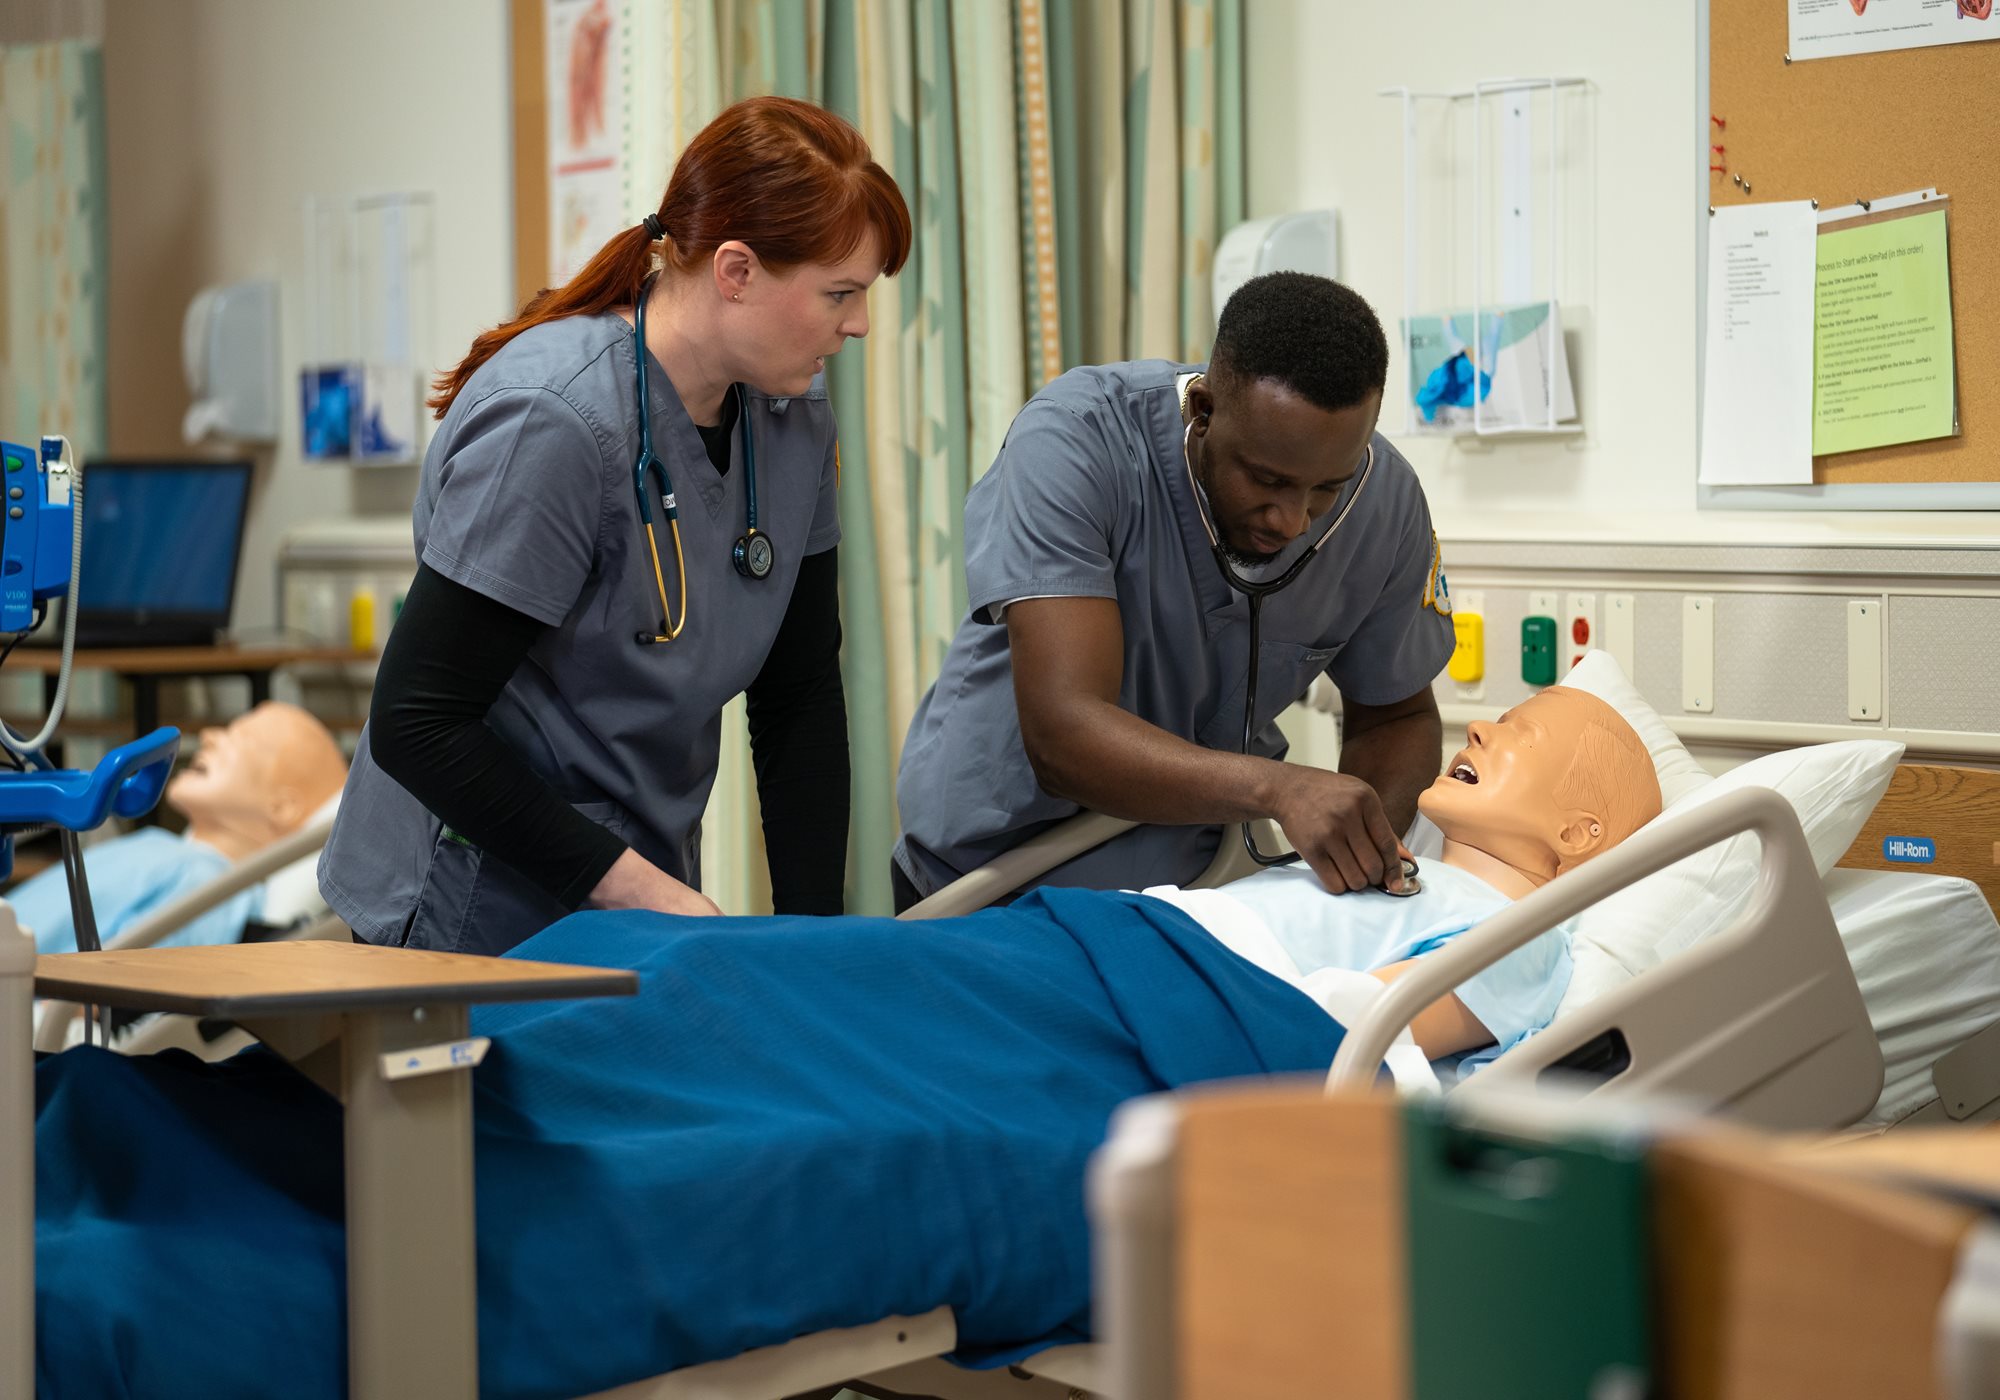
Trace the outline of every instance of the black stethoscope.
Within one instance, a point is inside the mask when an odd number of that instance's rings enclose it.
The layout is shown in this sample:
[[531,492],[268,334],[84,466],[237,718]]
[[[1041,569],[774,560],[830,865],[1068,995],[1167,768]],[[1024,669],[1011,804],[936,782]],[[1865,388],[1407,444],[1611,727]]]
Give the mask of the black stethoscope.
[[[656,632],[639,631],[635,640],[641,645],[661,644],[676,639],[686,627],[688,602],[685,555],[678,523],[677,503],[665,463],[653,450],[646,364],[648,354],[644,336],[646,303],[653,279],[648,278],[637,298],[633,334],[637,388],[639,448],[634,468],[634,484],[658,591],[662,619]],[[760,580],[769,576],[776,558],[769,537],[758,530],[754,435],[746,390],[739,384],[734,387],[742,429],[747,508],[747,532],[735,541],[731,561],[739,575]],[[667,599],[648,486],[649,473],[656,474],[663,511],[670,530],[677,566],[680,618],[674,620]]]
[[[1282,591],[1296,581],[1310,561],[1342,525],[1364,491],[1375,463],[1372,441],[1352,493],[1319,537],[1278,577],[1260,582],[1243,578],[1230,563],[1209,514],[1205,498],[1191,466],[1192,418],[1184,427],[1183,458],[1191,494],[1218,568],[1231,588],[1247,597],[1249,610],[1249,646],[1241,752],[1250,756],[1255,720],[1262,602],[1267,596]],[[1268,867],[1291,863],[1300,859],[1296,851],[1268,855],[1258,848],[1251,821],[1240,824],[1246,852],[1259,866]],[[1419,892],[1416,862],[1404,858],[1405,889],[1386,892],[1412,895]]]

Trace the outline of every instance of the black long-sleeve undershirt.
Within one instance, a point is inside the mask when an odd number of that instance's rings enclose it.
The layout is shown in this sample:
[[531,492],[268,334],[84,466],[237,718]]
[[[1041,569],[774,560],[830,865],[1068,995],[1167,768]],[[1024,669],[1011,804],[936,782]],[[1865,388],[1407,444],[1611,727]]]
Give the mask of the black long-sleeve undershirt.
[[[421,565],[381,658],[370,716],[370,749],[376,763],[455,832],[522,873],[567,907],[578,908],[626,847],[619,838],[574,810],[484,722],[487,713],[544,629],[541,622]],[[835,549],[805,558],[771,652],[748,692],[748,717],[776,910],[781,913],[839,913],[842,908],[849,812],[849,768],[844,697],[839,670],[838,566]]]
[[369,744],[373,761],[453,831],[513,867],[571,910],[578,907],[626,848],[623,840],[569,806],[484,720],[545,626],[542,622],[420,565],[381,657],[370,709]]
[[804,559],[786,612],[763,667],[746,692],[746,710],[775,908],[779,913],[842,914],[850,806],[850,764],[840,652],[837,549],[830,549]]

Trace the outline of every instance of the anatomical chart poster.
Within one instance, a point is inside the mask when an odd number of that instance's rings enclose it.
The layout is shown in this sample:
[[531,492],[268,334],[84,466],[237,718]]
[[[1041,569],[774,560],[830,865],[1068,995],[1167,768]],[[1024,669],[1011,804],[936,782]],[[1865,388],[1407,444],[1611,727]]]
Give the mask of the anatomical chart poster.
[[1994,0],[1789,0],[1789,46],[1786,54],[1790,60],[1817,59],[1970,42],[2000,38],[2000,20],[1993,19]]
[[622,145],[625,126],[624,64],[618,60],[626,18],[623,4],[605,0],[546,0],[547,94],[551,286],[570,279],[611,236],[637,219],[623,205]]

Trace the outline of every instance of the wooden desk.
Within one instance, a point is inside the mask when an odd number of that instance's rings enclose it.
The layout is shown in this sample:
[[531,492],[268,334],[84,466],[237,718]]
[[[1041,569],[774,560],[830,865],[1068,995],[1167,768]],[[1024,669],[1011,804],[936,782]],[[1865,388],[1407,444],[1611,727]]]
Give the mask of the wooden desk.
[[0,1355],[14,1374],[0,1372],[0,1394],[33,1392],[33,1082],[29,1038],[33,995],[146,1011],[169,1011],[234,1019],[339,1099],[345,1108],[349,1395],[364,1400],[401,1395],[473,1400],[478,1391],[470,1074],[485,1044],[466,1035],[471,1003],[633,994],[639,979],[627,971],[317,941],[32,956],[34,946],[0,917],[0,1063]]
[[[375,654],[330,647],[251,647],[224,644],[202,647],[76,649],[73,658],[74,670],[109,670],[131,687],[133,696],[133,739],[149,733],[159,725],[159,686],[162,681],[242,675],[250,684],[252,706],[270,699],[270,677],[277,668],[304,663],[374,662]],[[60,647],[16,649],[7,664],[44,675],[44,704],[52,702],[62,654]]]

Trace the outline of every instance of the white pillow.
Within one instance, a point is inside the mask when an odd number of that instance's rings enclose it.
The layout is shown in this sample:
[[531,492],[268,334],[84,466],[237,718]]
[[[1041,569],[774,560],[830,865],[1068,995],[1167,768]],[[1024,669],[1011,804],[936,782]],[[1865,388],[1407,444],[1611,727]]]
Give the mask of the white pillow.
[[[264,924],[284,928],[305,922],[327,912],[328,907],[318,888],[317,871],[319,852],[315,851],[274,871],[263,884],[264,898],[258,918]],[[332,817],[338,809],[341,794],[337,792],[307,818],[301,829]]]
[[[1745,832],[1684,859],[1608,897],[1578,917],[1572,937],[1573,975],[1558,1016],[1722,930],[1746,903],[1761,866],[1761,850],[1754,835]],[[1824,877],[1851,845],[1889,783],[1904,746],[1891,741],[1868,739],[1814,745],[1767,755],[1744,764],[1670,804],[1657,821],[1683,813],[1747,787],[1766,787],[1786,798],[1797,812],[1819,874]]]
[[1658,714],[1632,684],[1609,652],[1594,648],[1558,684],[1598,696],[1620,714],[1640,737],[1653,759],[1659,779],[1662,805],[1668,807],[1713,781]]

